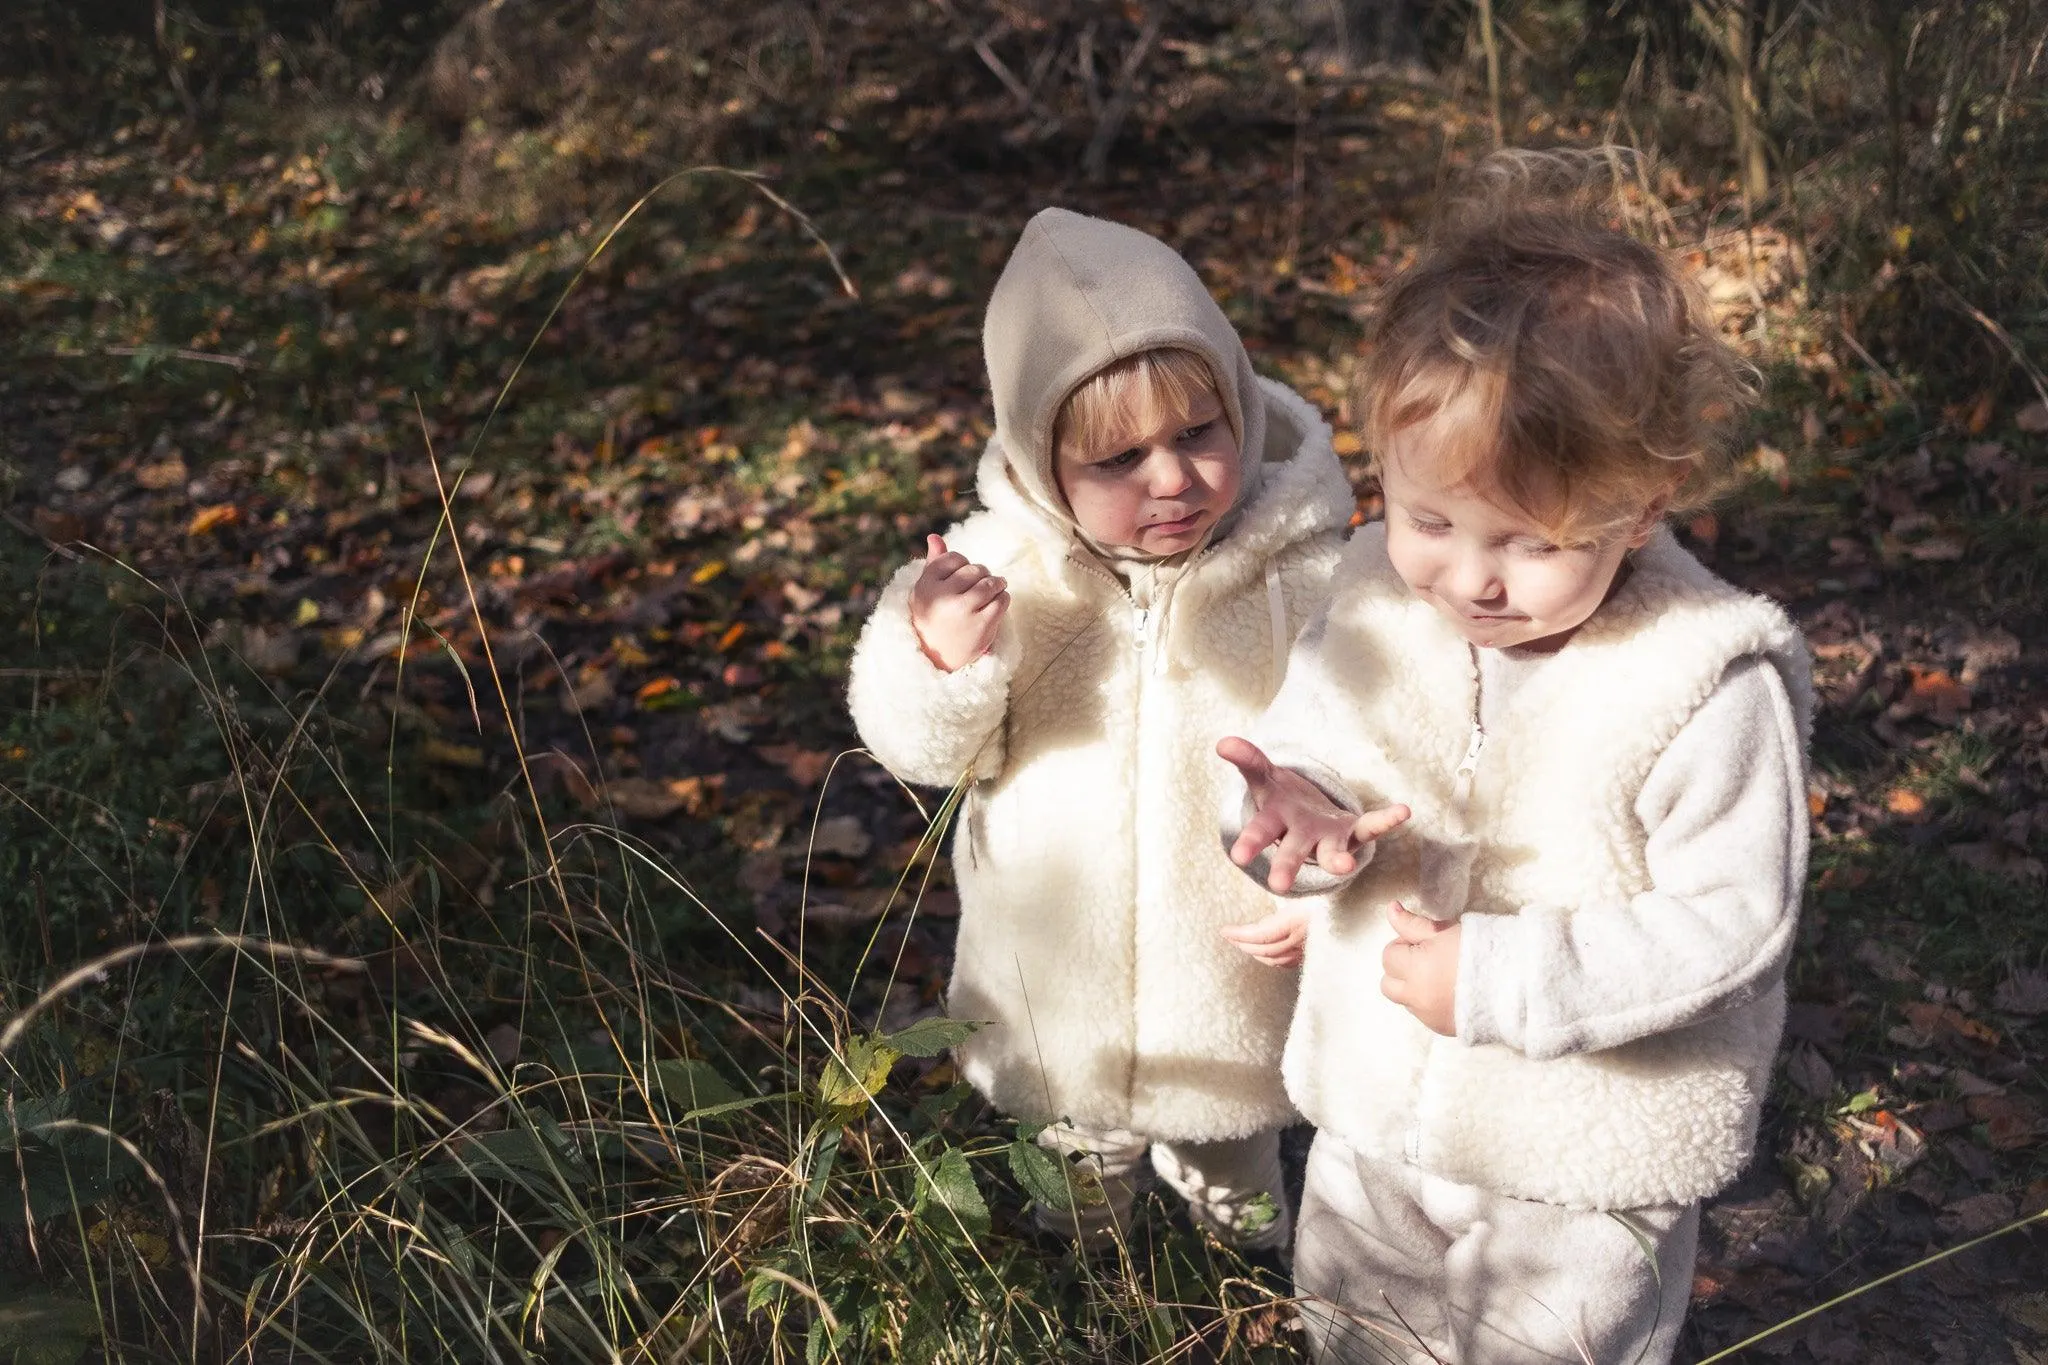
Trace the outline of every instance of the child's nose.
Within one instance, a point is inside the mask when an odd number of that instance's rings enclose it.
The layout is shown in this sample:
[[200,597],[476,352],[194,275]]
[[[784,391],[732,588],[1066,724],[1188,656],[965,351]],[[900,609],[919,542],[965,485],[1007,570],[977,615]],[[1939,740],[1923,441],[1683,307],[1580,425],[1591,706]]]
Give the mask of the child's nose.
[[1469,554],[1458,558],[1452,569],[1452,586],[1457,595],[1467,601],[1476,603],[1496,600],[1503,595],[1505,589],[1491,555]]
[[1194,483],[1193,473],[1187,461],[1176,452],[1164,451],[1155,454],[1150,471],[1150,493],[1156,500],[1177,497]]

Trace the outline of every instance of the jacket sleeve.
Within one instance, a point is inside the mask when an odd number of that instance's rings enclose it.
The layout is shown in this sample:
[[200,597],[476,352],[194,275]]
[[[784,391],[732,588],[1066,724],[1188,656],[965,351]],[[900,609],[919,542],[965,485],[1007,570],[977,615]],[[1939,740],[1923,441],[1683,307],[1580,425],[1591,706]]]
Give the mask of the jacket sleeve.
[[1622,903],[1574,908],[1528,906],[1516,915],[1464,916],[1456,994],[1456,1037],[1468,1044],[1500,1043],[1535,1059],[1595,1051],[1695,1023],[1755,998],[1781,978],[1792,947],[1806,870],[1808,820],[1801,735],[1784,684],[1771,664],[1755,658],[1737,661],[1659,757],[1636,801],[1652,888]]
[[[1332,730],[1327,722],[1332,706],[1341,703],[1342,689],[1334,685],[1320,647],[1326,622],[1320,619],[1304,629],[1293,647],[1284,681],[1268,708],[1245,737],[1258,746],[1276,767],[1290,769],[1317,786],[1338,807],[1362,815],[1368,806],[1338,770],[1309,756],[1315,748],[1327,749]],[[1256,810],[1248,789],[1237,768],[1216,757],[1226,770],[1219,786],[1219,835],[1226,855]],[[1289,899],[1329,894],[1357,877],[1371,861],[1377,845],[1369,843],[1358,851],[1353,872],[1334,875],[1311,862],[1302,865],[1290,890],[1277,894]],[[1241,871],[1265,888],[1270,868],[1270,857],[1264,851]]]
[[848,693],[850,712],[863,743],[890,772],[908,783],[953,787],[971,767],[977,780],[998,775],[1004,762],[1003,731],[1014,661],[1016,631],[1008,620],[1001,627],[995,647],[970,664],[949,673],[934,665],[921,648],[908,613],[911,589],[926,562],[919,558],[901,568],[886,585],[858,640],[850,666]]

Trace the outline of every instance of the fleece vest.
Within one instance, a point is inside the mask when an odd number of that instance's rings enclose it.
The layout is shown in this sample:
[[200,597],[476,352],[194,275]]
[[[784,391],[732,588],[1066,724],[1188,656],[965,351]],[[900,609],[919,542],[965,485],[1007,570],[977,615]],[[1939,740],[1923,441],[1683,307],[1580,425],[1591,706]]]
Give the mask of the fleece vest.
[[1474,734],[1478,679],[1471,647],[1399,581],[1386,557],[1383,526],[1360,531],[1347,554],[1317,648],[1321,664],[1344,681],[1345,715],[1327,718],[1334,744],[1360,739],[1329,759],[1372,800],[1403,800],[1415,812],[1409,826],[1382,842],[1373,863],[1320,909],[1284,1065],[1289,1092],[1303,1114],[1364,1154],[1514,1197],[1595,1210],[1697,1201],[1729,1183],[1749,1157],[1784,1012],[1783,980],[1706,1021],[1597,1052],[1534,1060],[1501,1045],[1472,1046],[1434,1034],[1377,991],[1389,900],[1440,918],[1614,903],[1650,889],[1636,800],[1656,760],[1736,659],[1758,655],[1779,671],[1803,728],[1812,708],[1807,656],[1797,631],[1778,607],[1718,580],[1661,531],[1634,556],[1631,578],[1516,695],[1488,735],[1462,789],[1457,774]]

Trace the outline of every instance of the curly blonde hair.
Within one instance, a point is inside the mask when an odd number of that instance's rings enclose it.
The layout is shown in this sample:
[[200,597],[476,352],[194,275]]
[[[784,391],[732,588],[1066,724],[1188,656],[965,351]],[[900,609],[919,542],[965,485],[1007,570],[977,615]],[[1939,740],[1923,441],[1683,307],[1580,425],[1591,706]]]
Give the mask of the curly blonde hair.
[[1667,253],[1617,228],[1616,179],[1634,159],[1621,148],[1583,152],[1503,152],[1483,160],[1447,202],[1423,259],[1398,280],[1385,300],[1366,367],[1365,440],[1376,464],[1385,459],[1390,439],[1414,426],[1430,424],[1432,475],[1449,485],[1474,484],[1537,520],[1559,544],[1600,541],[1668,496],[1670,511],[1697,510],[1722,489],[1738,457],[1730,439],[1736,418],[1758,398],[1757,373],[1720,338],[1701,290]]

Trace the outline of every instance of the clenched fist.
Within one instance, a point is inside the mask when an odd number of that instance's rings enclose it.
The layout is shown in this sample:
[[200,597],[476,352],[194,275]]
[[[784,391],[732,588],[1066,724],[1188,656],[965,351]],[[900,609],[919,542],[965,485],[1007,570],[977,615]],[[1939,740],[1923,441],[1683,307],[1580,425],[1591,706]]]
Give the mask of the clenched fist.
[[911,590],[910,609],[911,623],[926,657],[942,671],[952,672],[976,660],[991,647],[1010,600],[1005,580],[956,552],[948,551],[942,537],[931,534],[927,539],[927,562]]

